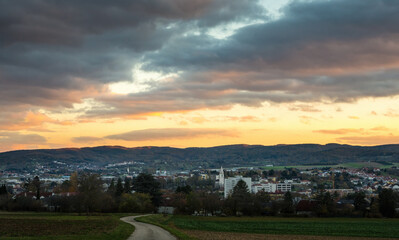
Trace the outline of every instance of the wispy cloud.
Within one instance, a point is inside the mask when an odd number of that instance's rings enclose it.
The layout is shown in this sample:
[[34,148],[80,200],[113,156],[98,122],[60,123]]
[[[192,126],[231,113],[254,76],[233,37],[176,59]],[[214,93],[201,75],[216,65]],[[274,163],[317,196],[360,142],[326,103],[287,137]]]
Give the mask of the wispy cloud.
[[211,136],[236,137],[240,134],[235,130],[210,129],[202,128],[164,128],[162,129],[151,129],[137,130],[124,133],[106,136],[105,138],[110,139],[122,140],[129,141],[144,141],[153,140],[174,139],[191,138]]
[[36,134],[24,134],[17,132],[12,132],[0,131],[0,151],[4,151],[8,150],[13,149],[16,147],[25,148],[37,148],[41,146],[45,146],[47,143],[47,139],[44,137],[40,135]]
[[360,128],[351,128],[333,129],[329,129],[315,130],[312,132],[326,134],[340,135],[351,134],[355,133],[363,135],[371,135],[376,133],[374,132],[385,132],[394,130],[383,126],[379,126],[372,128],[368,129]]
[[388,136],[384,135],[378,135],[376,136],[352,136],[337,138],[337,142],[342,142],[350,144],[369,145],[373,145],[392,144],[398,144],[399,142],[399,136],[389,135]]
[[104,140],[103,138],[87,136],[82,136],[80,137],[75,137],[71,139],[73,141],[71,142],[78,143],[89,144],[102,141]]
[[361,128],[362,129],[342,129],[326,130],[314,130],[313,132],[317,133],[328,134],[332,134],[341,135],[351,133],[364,133],[365,131],[365,130]]

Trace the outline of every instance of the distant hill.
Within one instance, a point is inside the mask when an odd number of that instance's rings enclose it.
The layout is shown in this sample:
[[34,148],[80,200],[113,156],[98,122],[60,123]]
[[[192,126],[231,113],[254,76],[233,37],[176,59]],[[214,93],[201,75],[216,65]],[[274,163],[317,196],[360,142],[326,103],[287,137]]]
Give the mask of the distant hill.
[[88,148],[74,148],[54,149],[32,150],[23,150],[0,153],[0,165],[1,169],[9,169],[13,168],[18,169],[38,163],[41,164],[47,164],[54,161],[58,161],[69,164],[89,163],[101,166],[111,163],[116,163],[126,161],[137,161],[145,163],[146,167],[151,167],[167,169],[187,169],[196,168],[200,166],[204,168],[217,168],[221,166],[227,167],[242,166],[260,166],[269,164],[278,165],[301,165],[334,164],[350,162],[380,161],[391,162],[399,162],[399,145],[386,145],[366,147],[335,144],[320,145],[316,144],[298,144],[296,145],[279,145],[273,146],[251,145],[232,145],[204,148],[185,148],[185,149],[166,147],[144,147],[128,148],[117,146],[104,146]]

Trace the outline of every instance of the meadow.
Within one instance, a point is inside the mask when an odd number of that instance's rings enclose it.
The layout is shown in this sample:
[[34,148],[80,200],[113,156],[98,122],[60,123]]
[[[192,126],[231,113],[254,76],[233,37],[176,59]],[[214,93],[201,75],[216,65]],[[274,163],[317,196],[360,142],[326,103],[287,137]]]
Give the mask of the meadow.
[[119,218],[125,215],[119,214],[115,214],[92,216],[80,216],[72,214],[60,214],[38,213],[0,213],[0,239],[5,240],[23,239],[30,240],[46,239],[63,240],[79,239],[96,240],[124,240],[128,238],[134,230],[133,226],[119,220]]
[[302,165],[282,166],[266,166],[262,167],[262,169],[267,170],[272,170],[270,169],[277,170],[283,170],[287,168],[294,168],[302,170],[316,168],[337,168],[341,167],[353,169],[361,168],[365,167],[378,168],[384,169],[385,168],[390,168],[394,166],[399,167],[399,163],[392,163],[392,165],[388,165],[375,162],[347,162],[349,163],[345,163],[333,165]]
[[[199,236],[209,234],[209,232],[220,233],[240,233],[266,235],[272,235],[319,236],[342,237],[366,237],[375,239],[378,238],[399,238],[399,219],[375,219],[321,218],[288,218],[266,217],[204,217],[182,216],[172,216],[152,215],[154,216],[140,218],[139,220],[154,223],[170,231],[181,238],[179,239],[194,239]],[[331,239],[342,239],[340,238],[328,238]],[[181,236],[175,233],[178,232]]]

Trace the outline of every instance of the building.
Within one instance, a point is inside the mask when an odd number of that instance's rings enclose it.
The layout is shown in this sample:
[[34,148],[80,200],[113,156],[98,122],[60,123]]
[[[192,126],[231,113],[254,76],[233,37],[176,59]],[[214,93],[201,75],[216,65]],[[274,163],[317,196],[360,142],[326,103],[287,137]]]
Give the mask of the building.
[[276,185],[277,191],[286,192],[291,191],[291,183],[277,183],[277,187]]
[[219,187],[222,188],[224,187],[225,178],[224,177],[224,171],[222,167],[221,168],[219,174]]
[[291,183],[260,183],[258,184],[254,184],[252,187],[252,192],[256,194],[258,192],[263,190],[264,192],[273,193],[277,191],[282,192],[286,192],[291,191],[292,187]]
[[233,189],[240,180],[243,180],[246,184],[249,192],[251,192],[251,187],[252,183],[251,178],[245,178],[241,176],[237,176],[233,178],[229,178],[225,179],[224,184],[224,198],[227,198],[231,193]]
[[275,192],[277,189],[277,184],[271,183],[261,183],[257,184],[254,184],[252,187],[252,192],[256,194],[257,193],[260,191],[269,192]]

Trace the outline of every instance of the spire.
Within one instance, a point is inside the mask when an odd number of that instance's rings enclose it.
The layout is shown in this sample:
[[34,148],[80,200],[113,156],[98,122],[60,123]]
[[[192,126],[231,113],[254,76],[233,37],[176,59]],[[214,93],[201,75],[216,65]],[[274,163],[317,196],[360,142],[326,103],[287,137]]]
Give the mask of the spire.
[[220,187],[224,187],[224,172],[222,166],[221,167],[219,174],[219,185]]

